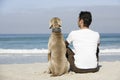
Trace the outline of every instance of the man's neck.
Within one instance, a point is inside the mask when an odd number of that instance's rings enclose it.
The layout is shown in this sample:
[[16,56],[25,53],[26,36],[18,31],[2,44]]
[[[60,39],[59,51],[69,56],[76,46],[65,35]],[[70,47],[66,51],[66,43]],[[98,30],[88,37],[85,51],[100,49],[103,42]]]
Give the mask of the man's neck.
[[85,26],[81,26],[80,29],[89,29],[89,28]]

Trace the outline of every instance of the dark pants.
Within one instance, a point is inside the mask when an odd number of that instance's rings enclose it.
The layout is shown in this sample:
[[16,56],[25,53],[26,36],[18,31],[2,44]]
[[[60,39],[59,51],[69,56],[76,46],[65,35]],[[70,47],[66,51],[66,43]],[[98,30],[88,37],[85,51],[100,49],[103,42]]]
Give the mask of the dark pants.
[[[86,73],[95,72],[99,71],[99,65],[97,68],[89,69],[81,69],[76,67],[74,63],[75,59],[74,58],[74,52],[68,47],[67,46],[67,51],[66,56],[70,64],[70,71],[72,71],[78,73]],[[96,53],[97,61],[99,61],[99,57],[98,52],[99,54],[99,49],[98,47]]]

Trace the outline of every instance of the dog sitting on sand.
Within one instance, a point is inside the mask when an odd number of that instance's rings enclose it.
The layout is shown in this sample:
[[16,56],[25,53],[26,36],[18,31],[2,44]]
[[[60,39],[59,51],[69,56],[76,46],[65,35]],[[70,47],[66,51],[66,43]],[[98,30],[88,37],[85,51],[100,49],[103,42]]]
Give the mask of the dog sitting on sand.
[[57,17],[55,17],[51,19],[50,22],[50,29],[52,29],[52,32],[49,38],[48,47],[49,52],[48,53],[48,57],[49,69],[49,73],[53,74],[50,76],[59,76],[63,74],[68,72],[70,67],[70,65],[68,61],[67,62],[66,53],[66,46],[64,40],[64,38],[61,32],[61,20]]

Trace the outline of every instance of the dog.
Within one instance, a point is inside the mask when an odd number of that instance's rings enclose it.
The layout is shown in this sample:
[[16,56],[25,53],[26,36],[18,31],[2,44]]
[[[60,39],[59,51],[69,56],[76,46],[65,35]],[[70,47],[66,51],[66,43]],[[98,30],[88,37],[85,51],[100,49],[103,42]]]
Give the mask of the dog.
[[61,32],[61,25],[62,23],[60,19],[61,18],[55,17],[51,19],[50,22],[50,29],[52,29],[52,32],[49,38],[48,47],[48,60],[49,66],[48,64],[49,68],[48,66],[49,70],[49,73],[53,74],[50,76],[59,76],[63,74],[68,73],[70,66],[70,65],[66,57],[66,47],[65,43],[64,38]]

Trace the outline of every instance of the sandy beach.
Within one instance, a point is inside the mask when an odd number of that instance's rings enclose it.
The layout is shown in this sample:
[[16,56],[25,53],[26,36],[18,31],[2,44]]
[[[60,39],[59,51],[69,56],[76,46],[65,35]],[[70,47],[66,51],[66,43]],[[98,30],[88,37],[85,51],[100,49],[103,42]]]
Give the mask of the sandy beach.
[[88,73],[82,74],[71,72],[70,72],[67,74],[61,75],[63,76],[54,77],[50,77],[50,74],[46,73],[44,73],[47,69],[48,68],[48,64],[46,63],[39,63],[23,64],[0,64],[0,80],[120,80],[120,61],[115,61],[117,62],[100,62],[100,65],[103,67],[101,67],[99,72],[93,73]]

